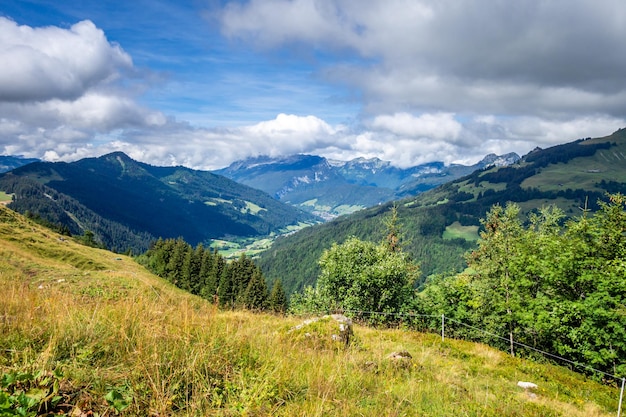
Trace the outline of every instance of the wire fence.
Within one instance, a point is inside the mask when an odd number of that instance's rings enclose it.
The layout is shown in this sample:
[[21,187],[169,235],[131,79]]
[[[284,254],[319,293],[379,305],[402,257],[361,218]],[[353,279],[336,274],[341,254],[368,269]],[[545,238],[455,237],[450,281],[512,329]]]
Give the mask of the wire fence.
[[[618,386],[621,384],[618,406],[617,417],[622,417],[622,407],[626,382],[626,378],[615,375],[592,367],[531,346],[514,340],[512,336],[506,337],[487,331],[452,318],[441,315],[429,315],[408,313],[375,312],[371,311],[345,310],[341,312],[357,320],[363,319],[367,316],[379,318],[378,322],[384,322],[381,319],[393,317],[404,325],[408,325],[415,330],[425,332],[440,332],[442,341],[443,341],[452,334],[453,338],[459,334],[448,331],[448,336],[446,336],[447,323],[453,323],[494,339],[505,341],[511,345],[511,354],[514,355],[513,346],[521,347],[555,361],[565,363],[576,368],[595,373],[604,377],[613,379]],[[310,312],[307,314],[324,314],[329,313],[326,311],[319,311],[315,312]],[[469,339],[463,335],[461,335],[461,339]],[[422,319],[421,323],[414,319]],[[437,328],[432,324],[437,323]]]

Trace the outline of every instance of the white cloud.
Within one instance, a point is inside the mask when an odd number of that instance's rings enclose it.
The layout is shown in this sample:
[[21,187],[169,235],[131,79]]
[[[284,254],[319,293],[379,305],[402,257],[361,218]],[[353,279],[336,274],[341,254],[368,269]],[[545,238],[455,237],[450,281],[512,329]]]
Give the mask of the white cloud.
[[222,14],[223,30],[226,35],[237,36],[244,33],[248,36],[254,36],[257,42],[268,45],[278,44],[295,40],[309,42],[328,41],[334,38],[345,39],[347,34],[338,23],[336,19],[337,10],[333,2],[320,2],[312,0],[295,0],[286,2],[281,0],[268,0],[260,1],[254,0],[244,6],[233,2],[227,5]]
[[0,68],[0,101],[22,102],[27,101],[41,101],[53,99],[70,99],[78,97],[96,85],[109,82],[118,77],[119,72],[132,68],[132,59],[119,46],[109,43],[102,30],[97,28],[91,21],[82,21],[65,30],[57,27],[34,28],[24,25],[18,26],[16,22],[0,16],[0,55],[3,59],[3,64]]
[[371,124],[373,128],[386,130],[398,136],[423,138],[426,137],[441,140],[448,140],[453,141],[458,137],[462,127],[460,123],[454,119],[454,114],[449,113],[429,114],[422,114],[417,116],[404,112],[391,115],[384,115],[376,116]]
[[[87,20],[75,24],[67,29],[55,27],[34,28],[0,17],[0,56],[3,63],[0,70],[0,151],[9,154],[22,154],[54,160],[66,160],[91,155],[99,150],[97,143],[98,134],[110,141],[121,129],[151,129],[165,126],[168,121],[162,113],[140,106],[128,92],[115,84],[128,72],[134,71],[131,58],[118,45],[109,43],[103,31]],[[126,88],[130,84],[126,78]]]
[[[358,157],[376,157],[393,162],[395,166],[406,167],[433,161],[473,164],[489,153],[503,154],[513,151],[524,154],[536,146],[547,147],[582,137],[581,132],[591,132],[588,136],[603,136],[626,125],[626,120],[613,118],[582,118],[559,121],[546,121],[540,118],[504,119],[493,116],[479,116],[461,123],[448,114],[427,116],[394,115],[377,119],[379,124],[350,129],[341,125],[333,126],[316,117],[280,114],[276,118],[248,126],[214,129],[194,127],[168,119],[163,125],[146,126],[141,129],[112,131],[98,135],[98,142],[81,130],[63,126],[52,129],[21,130],[18,142],[0,143],[0,153],[19,154],[42,157],[52,161],[69,161],[116,151],[123,151],[138,160],[158,165],[182,165],[199,169],[218,169],[236,160],[256,155],[286,155],[296,153],[306,153],[319,155],[334,159],[348,160]],[[0,120],[0,130],[20,130],[19,126]],[[436,130],[437,123],[423,123],[439,120],[450,125],[440,131]],[[443,139],[445,132],[457,136],[452,140]]]
[[295,115],[279,114],[275,119],[258,123],[254,125],[233,130],[240,135],[244,141],[254,142],[255,154],[263,154],[275,156],[288,154],[305,152],[310,149],[328,143],[334,137],[336,130],[324,121],[314,116],[299,116]]

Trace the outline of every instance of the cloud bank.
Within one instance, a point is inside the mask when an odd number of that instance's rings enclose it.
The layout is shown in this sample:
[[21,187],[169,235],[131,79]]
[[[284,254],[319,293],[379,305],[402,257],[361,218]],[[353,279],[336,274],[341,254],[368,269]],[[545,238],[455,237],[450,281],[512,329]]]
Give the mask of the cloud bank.
[[350,84],[364,94],[366,110],[374,113],[404,111],[438,111],[459,113],[520,114],[545,116],[587,114],[591,110],[622,117],[626,106],[626,18],[626,7],[618,0],[601,0],[593,3],[583,0],[560,0],[547,2],[525,1],[516,2],[456,0],[392,0],[363,2],[354,0],[252,0],[246,3],[232,2],[224,8],[222,17],[224,34],[267,49],[303,45],[320,50],[335,51],[338,56],[350,51],[357,56],[370,59],[368,65],[332,62],[326,69],[326,76],[333,81]]
[[[297,62],[300,70],[309,72],[308,80],[325,88],[295,88],[294,79],[289,79],[291,95],[288,101],[270,97],[280,79],[272,78],[271,88],[257,89],[268,95],[267,99],[231,102],[228,94],[208,98],[213,104],[183,111],[194,123],[165,114],[139,94],[150,86],[124,46],[108,40],[104,30],[88,19],[66,27],[31,27],[0,16],[0,58],[8,64],[0,66],[0,153],[43,157],[49,160],[71,160],[121,149],[139,160],[161,165],[181,164],[196,168],[215,169],[247,156],[310,153],[340,159],[379,157],[402,167],[430,161],[473,163],[488,153],[527,152],[537,146],[545,147],[582,137],[607,135],[626,124],[626,5],[620,0],[486,1],[454,0],[253,0],[224,2],[207,11],[221,36],[207,41],[274,63]],[[328,111],[307,104],[307,91],[333,91],[331,101],[357,103],[358,112],[344,122],[330,123],[322,118]],[[199,109],[220,107],[223,99],[223,107],[241,112],[243,123],[213,127],[197,123],[204,118],[214,120],[212,115]],[[273,118],[250,120],[256,106],[265,101],[291,103],[299,100],[297,112],[287,107]],[[233,88],[246,83],[245,67],[239,66]],[[197,78],[192,81],[197,86],[215,81]],[[198,57],[189,57],[191,66],[198,62]],[[250,76],[250,80],[264,76],[259,73]]]

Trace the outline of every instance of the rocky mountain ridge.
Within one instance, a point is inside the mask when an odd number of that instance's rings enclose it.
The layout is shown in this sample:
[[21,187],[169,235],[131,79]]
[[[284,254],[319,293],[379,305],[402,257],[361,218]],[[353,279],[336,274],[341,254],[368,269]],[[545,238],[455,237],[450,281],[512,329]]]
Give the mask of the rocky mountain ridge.
[[418,194],[429,189],[469,174],[476,170],[496,166],[504,166],[516,163],[521,158],[516,153],[502,155],[489,154],[476,164],[468,166],[457,164],[448,165],[438,161],[426,163],[407,168],[399,168],[386,161],[376,158],[357,158],[347,161],[328,159],[320,156],[301,154],[279,157],[257,156],[234,162],[230,166],[213,172],[238,182],[266,192],[277,199],[308,211],[327,219],[350,213],[363,208],[377,205],[396,199]]

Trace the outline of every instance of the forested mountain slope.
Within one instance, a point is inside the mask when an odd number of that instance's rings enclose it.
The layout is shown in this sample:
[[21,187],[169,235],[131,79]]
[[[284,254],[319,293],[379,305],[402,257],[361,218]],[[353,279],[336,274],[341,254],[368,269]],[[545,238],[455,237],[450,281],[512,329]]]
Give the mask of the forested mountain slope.
[[[474,243],[478,236],[479,221],[494,203],[503,205],[508,201],[518,202],[524,212],[536,210],[547,204],[555,204],[564,210],[567,216],[575,216],[582,213],[581,209],[596,209],[598,199],[604,197],[606,192],[626,192],[626,129],[620,129],[608,137],[580,140],[545,149],[537,149],[525,156],[517,164],[476,171],[469,175],[419,195],[396,202],[400,222],[403,226],[405,250],[421,265],[424,277],[430,274],[457,271],[465,266],[463,255]],[[271,249],[261,255],[260,264],[268,279],[281,278],[287,292],[293,292],[315,282],[319,272],[317,262],[322,252],[334,242],[342,243],[350,234],[366,240],[378,241],[383,238],[382,220],[391,207],[390,203],[364,210],[277,240]]]
[[[70,163],[53,163],[39,162],[21,167],[0,176],[0,190],[14,194],[14,202],[9,205],[23,213],[27,211],[54,223],[60,223],[72,230],[89,230],[101,220],[91,221],[76,210],[77,204],[104,219],[127,228],[135,233],[167,238],[183,237],[187,242],[194,244],[229,235],[240,236],[266,235],[296,223],[316,221],[313,216],[278,201],[263,192],[206,171],[197,171],[182,167],[157,167],[135,161],[118,151],[98,158],[89,158]],[[109,247],[115,247],[115,239],[103,230],[92,230],[102,242],[114,242]]]

